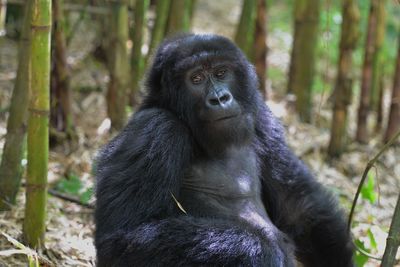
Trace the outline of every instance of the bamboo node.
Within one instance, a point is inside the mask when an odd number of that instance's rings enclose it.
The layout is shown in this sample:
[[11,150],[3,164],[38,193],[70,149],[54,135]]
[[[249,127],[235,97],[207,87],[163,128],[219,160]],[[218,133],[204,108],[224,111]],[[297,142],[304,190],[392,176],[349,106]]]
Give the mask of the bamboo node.
[[49,116],[50,112],[47,108],[46,110],[44,109],[38,109],[30,107],[29,109],[28,107],[29,112],[36,114],[40,116]]
[[26,191],[32,192],[37,191],[39,191],[46,190],[47,188],[47,184],[31,184],[27,183],[26,185],[25,183]]
[[45,25],[37,25],[31,24],[31,29],[41,31],[47,31],[51,29],[51,24]]

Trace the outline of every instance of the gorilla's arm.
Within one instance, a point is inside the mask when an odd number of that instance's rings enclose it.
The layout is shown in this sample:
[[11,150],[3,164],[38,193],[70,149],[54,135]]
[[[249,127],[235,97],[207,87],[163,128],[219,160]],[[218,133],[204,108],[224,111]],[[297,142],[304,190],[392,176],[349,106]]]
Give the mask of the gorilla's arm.
[[[95,213],[96,231],[95,240],[98,258],[98,266],[177,266],[197,264],[224,265],[289,266],[280,249],[270,244],[260,245],[268,241],[259,239],[260,234],[249,231],[244,227],[235,226],[230,222],[208,219],[194,219],[180,211],[173,199],[172,194],[178,199],[183,172],[191,158],[191,142],[188,130],[176,117],[167,111],[158,109],[146,109],[136,113],[125,129],[102,150],[98,160],[96,196],[97,200]],[[266,247],[269,251],[263,251]],[[264,264],[270,261],[270,265]]]
[[112,232],[117,229],[124,229],[131,228],[151,219],[163,218],[173,214],[176,206],[172,197],[172,193],[177,197],[181,183],[181,179],[183,175],[183,170],[190,160],[191,146],[188,131],[175,117],[166,110],[156,109],[146,109],[136,113],[122,132],[103,148],[97,160],[97,184],[96,191],[97,199],[95,216],[97,223],[96,233],[103,235],[107,232]]
[[243,266],[290,267],[294,265],[280,252],[273,253],[270,244],[261,244],[265,242],[258,237],[262,234],[246,230],[242,227],[234,226],[232,222],[199,218],[195,218],[188,216],[172,217],[166,219],[145,223],[129,231],[120,230],[99,240],[97,245],[100,249],[98,253],[98,266]]
[[338,209],[338,205],[332,196],[316,181],[307,168],[292,152],[286,145],[281,125],[263,103],[257,118],[256,128],[257,140],[255,145],[261,161],[263,192],[263,200],[271,218],[278,228],[285,232],[296,242],[296,253],[300,260],[307,266],[352,266],[352,242],[345,223],[342,211]]

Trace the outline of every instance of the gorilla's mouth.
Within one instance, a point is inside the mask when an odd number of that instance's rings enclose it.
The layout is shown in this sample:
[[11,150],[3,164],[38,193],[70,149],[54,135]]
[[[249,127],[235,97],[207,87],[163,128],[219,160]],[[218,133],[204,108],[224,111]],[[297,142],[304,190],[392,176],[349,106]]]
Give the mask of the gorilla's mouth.
[[218,118],[213,121],[222,121],[231,119],[235,118],[239,116],[239,114],[233,114],[235,115],[231,115]]

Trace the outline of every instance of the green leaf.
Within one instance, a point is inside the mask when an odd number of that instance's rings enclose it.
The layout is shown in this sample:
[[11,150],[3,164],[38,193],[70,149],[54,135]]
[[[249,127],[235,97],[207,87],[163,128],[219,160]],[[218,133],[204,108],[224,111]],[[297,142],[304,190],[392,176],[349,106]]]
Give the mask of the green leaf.
[[372,233],[371,229],[368,229],[367,233],[370,240],[371,248],[377,249],[377,243],[373,233]]
[[56,185],[56,189],[61,192],[76,195],[78,195],[83,186],[83,185],[79,177],[73,174],[72,174],[67,177],[69,178],[64,178]]
[[88,188],[87,190],[83,192],[80,196],[80,201],[86,204],[88,204],[89,201],[93,194],[93,188]]
[[[368,257],[362,254],[357,250],[355,250],[354,256],[354,260],[357,267],[363,267],[368,260]],[[358,239],[355,240],[355,245],[363,250],[367,252],[370,252],[370,250],[365,247],[363,242]]]
[[375,186],[375,179],[374,175],[370,172],[368,174],[367,183],[366,183],[362,186],[361,193],[362,198],[369,201],[372,204],[374,204],[377,198],[377,195],[374,190]]

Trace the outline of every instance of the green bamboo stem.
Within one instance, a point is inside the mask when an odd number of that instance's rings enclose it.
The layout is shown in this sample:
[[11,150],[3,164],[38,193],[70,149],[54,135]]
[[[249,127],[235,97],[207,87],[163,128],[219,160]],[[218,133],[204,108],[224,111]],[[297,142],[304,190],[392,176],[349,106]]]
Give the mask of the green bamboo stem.
[[192,24],[192,19],[195,13],[196,6],[197,4],[197,0],[190,0],[189,2],[189,6],[188,8],[189,12],[188,17],[189,23],[188,21],[189,25],[189,29],[191,28]]
[[304,122],[311,122],[312,100],[312,89],[315,67],[315,59],[318,36],[318,29],[321,0],[297,0],[295,2],[294,17],[295,15],[294,35],[289,74],[288,92],[293,92],[296,96],[296,111],[298,112],[300,119]]
[[266,42],[267,34],[267,0],[257,0],[255,24],[254,34],[255,36],[253,44],[253,60],[256,70],[260,85],[259,88],[264,100],[268,99],[267,98],[266,78],[267,68],[267,46]]
[[152,32],[151,40],[149,48],[149,52],[148,55],[151,55],[156,47],[160,44],[165,35],[166,27],[169,11],[171,3],[171,0],[165,0],[161,1],[157,1],[156,6],[156,17],[154,26]]
[[6,33],[5,23],[6,19],[7,1],[8,0],[0,0],[0,36],[4,36]]
[[19,189],[22,175],[22,169],[21,162],[23,155],[26,133],[27,116],[29,92],[28,88],[30,79],[29,74],[30,48],[29,50],[30,39],[30,10],[31,0],[25,8],[24,24],[22,30],[18,53],[18,66],[16,82],[12,96],[9,117],[7,123],[7,131],[0,168],[0,210],[7,210],[11,208],[11,205],[15,204],[16,196]]
[[192,4],[191,1],[193,0],[172,0],[171,5],[169,12],[166,35],[169,36],[182,32],[186,32],[189,31],[190,27],[190,17]]
[[137,105],[136,95],[139,89],[139,81],[141,80],[144,70],[145,61],[141,51],[143,40],[143,33],[145,25],[146,18],[146,14],[149,6],[149,0],[142,0],[137,2],[134,11],[134,25],[131,29],[131,33],[133,44],[132,52],[131,57],[131,83],[130,102],[133,107],[136,103]]
[[387,127],[384,138],[385,141],[388,141],[395,133],[397,131],[400,129],[400,32],[399,30],[398,43],[398,47],[396,63],[392,92],[390,109]]
[[252,53],[254,45],[255,35],[254,36],[255,30],[257,10],[257,0],[247,0],[243,2],[242,12],[239,23],[235,37],[235,42],[242,50],[251,61],[252,57]]
[[111,17],[109,50],[111,53],[109,56],[109,62],[110,82],[108,86],[107,97],[107,109],[108,115],[111,120],[111,125],[113,129],[117,130],[122,128],[125,124],[126,112],[125,113],[127,90],[129,83],[129,61],[126,44],[128,40],[129,33],[128,24],[128,4],[126,0],[125,1],[111,2]]
[[28,165],[27,172],[25,213],[23,227],[23,236],[28,245],[34,248],[40,247],[44,243],[45,226],[47,187],[48,146],[49,98],[50,72],[51,6],[51,0],[32,0],[31,19],[31,43],[30,47],[31,55],[30,73],[31,77],[30,84],[30,95],[28,125]]
[[374,41],[374,49],[372,63],[372,75],[371,98],[371,106],[373,111],[378,111],[379,99],[380,89],[379,85],[380,79],[383,74],[382,67],[383,61],[383,57],[382,48],[384,43],[386,28],[386,0],[379,0],[376,7],[377,8],[376,17],[376,37]]
[[336,157],[342,154],[346,146],[347,141],[347,137],[346,133],[348,116],[348,107],[351,103],[354,77],[353,68],[353,62],[352,58],[353,52],[357,45],[359,37],[359,28],[360,12],[356,0],[343,0],[342,12],[343,22],[341,26],[341,32],[340,47],[338,65],[338,71],[334,93],[334,102],[333,117],[331,125],[331,136],[328,151],[329,157]]

